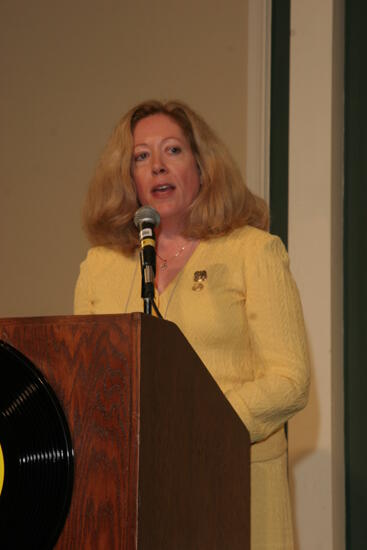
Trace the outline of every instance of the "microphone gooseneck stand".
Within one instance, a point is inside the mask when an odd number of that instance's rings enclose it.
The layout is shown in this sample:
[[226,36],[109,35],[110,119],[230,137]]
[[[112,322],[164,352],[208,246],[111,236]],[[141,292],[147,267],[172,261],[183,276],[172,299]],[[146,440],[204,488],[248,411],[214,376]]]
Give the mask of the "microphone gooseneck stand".
[[156,269],[156,263],[155,240],[154,228],[159,225],[160,219],[158,212],[150,206],[143,206],[136,211],[134,218],[134,222],[139,231],[140,249],[140,258],[142,278],[142,286],[141,295],[144,305],[144,314],[152,315],[152,307],[159,318],[163,318],[156,305],[154,299],[154,284]]

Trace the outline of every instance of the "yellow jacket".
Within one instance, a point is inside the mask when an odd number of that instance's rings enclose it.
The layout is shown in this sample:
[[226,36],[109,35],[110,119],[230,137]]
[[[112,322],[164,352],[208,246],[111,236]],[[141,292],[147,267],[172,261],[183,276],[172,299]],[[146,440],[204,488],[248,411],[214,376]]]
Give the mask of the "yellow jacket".
[[[260,230],[247,226],[234,231],[230,235],[201,242],[182,270],[161,294],[156,293],[156,303],[163,317],[177,324],[210,372],[248,429],[253,443],[251,451],[252,465],[252,548],[292,549],[292,531],[286,471],[286,439],[284,433],[284,423],[307,403],[309,382],[309,364],[302,311],[297,289],[289,270],[288,256],[280,239]],[[86,260],[82,263],[75,294],[75,314],[129,313],[143,310],[139,256],[127,257],[118,251],[104,247],[95,247],[90,250]]]

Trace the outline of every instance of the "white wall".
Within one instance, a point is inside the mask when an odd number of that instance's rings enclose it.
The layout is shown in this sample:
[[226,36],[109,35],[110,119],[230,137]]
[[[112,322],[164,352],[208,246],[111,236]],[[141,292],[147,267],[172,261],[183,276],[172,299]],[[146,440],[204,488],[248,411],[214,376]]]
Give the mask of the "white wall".
[[291,0],[290,126],[289,193],[289,248],[293,271],[301,292],[310,344],[312,363],[312,383],[310,403],[306,409],[292,420],[289,425],[290,469],[295,506],[298,546],[302,550],[340,550],[345,548],[344,517],[344,465],[342,319],[342,209],[343,161],[343,2],[339,0]]
[[201,112],[230,148],[243,173],[246,165],[247,47],[248,0],[184,0],[157,0],[150,2],[143,0],[85,0],[56,3],[43,0],[28,2],[5,0],[0,3],[0,165],[0,245],[1,259],[0,282],[0,317],[13,316],[63,314],[71,313],[74,283],[87,247],[80,225],[80,209],[87,185],[104,144],[121,115],[136,102],[153,97],[183,99]]

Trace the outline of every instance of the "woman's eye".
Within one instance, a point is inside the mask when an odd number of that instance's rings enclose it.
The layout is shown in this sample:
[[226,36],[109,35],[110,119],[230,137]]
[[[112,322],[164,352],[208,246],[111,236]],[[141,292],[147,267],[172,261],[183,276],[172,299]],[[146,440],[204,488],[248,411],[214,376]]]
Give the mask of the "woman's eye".
[[181,152],[181,148],[177,146],[171,146],[170,148],[169,146],[169,151],[173,154],[179,154]]
[[137,153],[134,157],[135,162],[138,162],[146,159],[148,155],[146,152],[140,152],[142,153]]

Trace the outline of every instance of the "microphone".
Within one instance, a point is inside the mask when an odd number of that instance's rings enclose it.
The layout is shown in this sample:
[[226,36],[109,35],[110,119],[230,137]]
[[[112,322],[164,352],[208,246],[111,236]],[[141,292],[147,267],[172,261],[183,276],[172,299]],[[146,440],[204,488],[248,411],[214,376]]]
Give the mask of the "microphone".
[[156,243],[155,239],[154,228],[160,224],[160,217],[157,211],[150,206],[143,206],[136,211],[134,218],[134,223],[139,232],[140,248],[140,255],[142,278],[142,297],[144,301],[144,309],[145,313],[151,313],[151,303],[154,299],[154,280],[156,269],[156,256],[155,247]]

